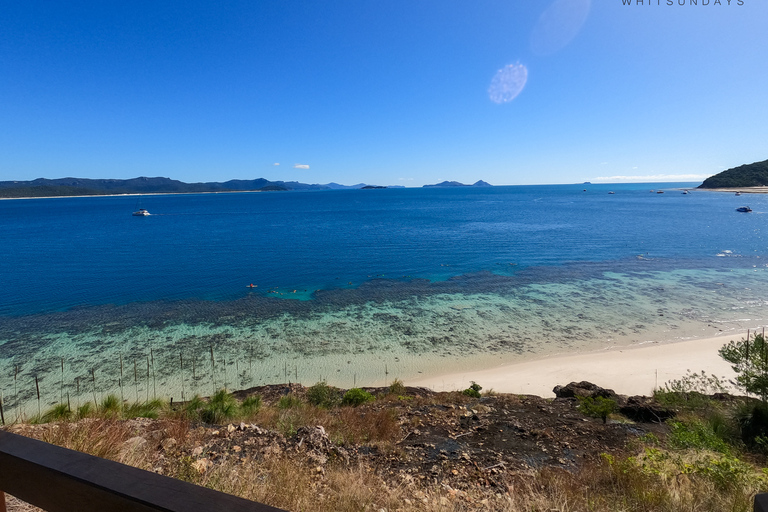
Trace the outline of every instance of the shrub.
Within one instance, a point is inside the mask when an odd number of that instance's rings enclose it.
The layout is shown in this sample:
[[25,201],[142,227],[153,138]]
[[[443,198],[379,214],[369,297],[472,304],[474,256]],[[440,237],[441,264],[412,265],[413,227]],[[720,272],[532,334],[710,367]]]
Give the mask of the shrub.
[[53,421],[62,420],[66,420],[70,418],[71,412],[67,404],[60,403],[55,406],[43,414],[43,415],[40,419],[41,422],[45,423]]
[[165,403],[159,399],[154,399],[150,401],[139,403],[134,403],[125,408],[124,413],[125,417],[131,418],[140,417],[155,419],[159,418],[159,413],[163,410]]
[[103,399],[100,408],[100,412],[107,417],[111,417],[113,418],[119,416],[122,410],[122,404],[117,396],[110,394]]
[[763,403],[751,404],[747,403],[740,406],[736,412],[736,419],[739,425],[742,440],[750,447],[763,451],[768,437],[768,404]]
[[239,405],[236,399],[223,388],[213,395],[206,406],[201,410],[200,415],[201,420],[207,423],[215,424],[219,424],[236,416],[238,412]]
[[748,335],[747,340],[732,341],[722,347],[719,351],[719,355],[732,365],[732,369],[737,373],[736,384],[742,389],[748,393],[760,396],[764,403],[768,397],[768,342],[762,334],[755,334],[754,339],[750,340]]
[[86,402],[77,408],[77,418],[80,419],[90,416],[92,413],[92,406],[91,402]]
[[340,391],[328,385],[323,381],[319,382],[307,389],[306,396],[309,403],[316,406],[326,408],[330,408],[336,405],[340,402],[341,396]]
[[474,398],[481,398],[480,390],[482,390],[482,387],[474,381],[471,381],[471,384],[469,388],[465,389],[462,393],[467,396]]
[[617,409],[617,404],[615,400],[599,396],[591,397],[585,397],[577,396],[579,403],[578,407],[581,412],[590,417],[601,418],[604,424],[607,422],[607,417]]
[[375,400],[375,397],[371,394],[364,390],[359,388],[352,388],[345,393],[342,399],[342,405],[344,405],[356,407],[364,403]]
[[731,452],[730,447],[713,429],[711,424],[697,419],[687,421],[668,421],[671,428],[669,439],[670,444],[674,447],[679,448],[705,449],[726,454]]
[[257,395],[253,395],[245,398],[242,402],[240,407],[243,414],[247,416],[251,416],[258,412],[261,406],[261,396]]
[[287,394],[280,398],[277,404],[278,409],[289,409],[301,407],[303,403],[301,399],[293,394]]
[[682,378],[669,381],[661,388],[654,390],[654,397],[659,403],[669,406],[684,407],[690,409],[700,409],[709,407],[711,401],[708,395],[725,392],[726,388],[717,376],[706,374],[705,370],[698,373],[689,371]]
[[407,392],[406,388],[403,382],[399,379],[395,379],[390,385],[388,389],[388,394],[395,395],[399,397],[402,396],[406,396]]

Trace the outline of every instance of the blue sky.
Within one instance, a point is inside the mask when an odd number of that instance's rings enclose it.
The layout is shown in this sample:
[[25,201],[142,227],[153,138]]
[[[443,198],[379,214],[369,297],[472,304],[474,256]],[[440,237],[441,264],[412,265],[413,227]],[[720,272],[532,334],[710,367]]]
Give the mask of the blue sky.
[[481,178],[495,185],[608,181],[699,181],[726,168],[768,158],[768,2],[758,0],[644,0],[601,0],[479,1],[233,1],[104,2],[76,1],[2,2],[0,12],[0,181],[48,177],[129,178],[139,176],[165,176],[189,182],[260,178],[266,179],[415,186],[447,180],[471,183]]

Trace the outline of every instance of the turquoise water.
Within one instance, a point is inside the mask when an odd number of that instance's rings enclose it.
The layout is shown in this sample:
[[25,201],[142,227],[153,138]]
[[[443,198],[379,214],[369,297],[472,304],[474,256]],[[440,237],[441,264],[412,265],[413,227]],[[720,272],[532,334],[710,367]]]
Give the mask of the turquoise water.
[[[153,215],[132,218],[136,197],[67,198],[0,201],[0,389],[10,410],[37,409],[35,376],[42,393],[41,408],[63,399],[84,400],[114,392],[128,399],[206,394],[219,387],[239,388],[291,380],[311,384],[322,379],[341,386],[380,385],[397,378],[486,364],[492,358],[508,360],[621,344],[686,339],[760,326],[766,322],[766,244],[762,233],[768,207],[767,196],[744,196],[698,191],[683,196],[677,185],[646,184],[335,191],[307,193],[250,193],[143,197],[140,204]],[[736,214],[736,206],[751,205],[751,214]]]

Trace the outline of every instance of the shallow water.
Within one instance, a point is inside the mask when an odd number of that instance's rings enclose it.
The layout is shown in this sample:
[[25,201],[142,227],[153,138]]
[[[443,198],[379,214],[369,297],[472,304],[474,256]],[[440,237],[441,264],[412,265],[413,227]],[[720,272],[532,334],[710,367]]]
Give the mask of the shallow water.
[[36,414],[38,386],[41,410],[68,397],[74,404],[113,393],[133,401],[159,396],[180,399],[215,390],[289,381],[311,384],[322,379],[339,386],[376,385],[429,373],[471,368],[551,354],[654,341],[671,341],[744,330],[766,324],[768,287],[761,210],[768,211],[764,197],[749,197],[754,216],[733,213],[744,199],[708,192],[649,194],[650,185],[615,187],[617,194],[607,195],[607,187],[500,187],[491,189],[348,191],[315,193],[155,196],[142,198],[142,206],[159,215],[132,219],[133,197],[0,201],[0,235],[10,242],[1,248],[0,387],[7,412]]

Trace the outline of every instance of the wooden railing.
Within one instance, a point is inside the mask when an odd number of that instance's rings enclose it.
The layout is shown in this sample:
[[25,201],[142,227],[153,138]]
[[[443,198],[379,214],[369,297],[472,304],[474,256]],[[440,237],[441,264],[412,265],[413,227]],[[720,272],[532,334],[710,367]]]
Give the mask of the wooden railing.
[[754,512],[768,512],[768,493],[763,493],[755,496],[754,505]]
[[53,445],[0,430],[0,512],[5,512],[5,500],[2,491],[50,512],[93,511],[140,512],[158,511],[177,512],[200,511],[255,512],[284,512],[279,509],[122,464]]

